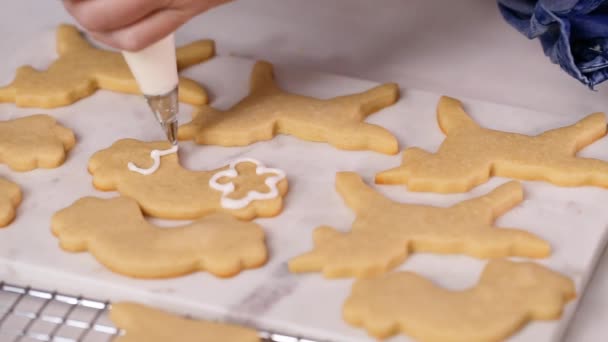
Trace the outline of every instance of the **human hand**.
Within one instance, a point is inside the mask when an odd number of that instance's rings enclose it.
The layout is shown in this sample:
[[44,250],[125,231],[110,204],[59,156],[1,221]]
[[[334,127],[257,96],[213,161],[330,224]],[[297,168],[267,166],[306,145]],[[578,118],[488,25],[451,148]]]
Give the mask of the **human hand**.
[[232,0],[63,0],[64,5],[69,13],[86,29],[90,32],[93,38],[112,47],[128,51],[138,51],[163,38],[174,31],[193,17],[200,13]]

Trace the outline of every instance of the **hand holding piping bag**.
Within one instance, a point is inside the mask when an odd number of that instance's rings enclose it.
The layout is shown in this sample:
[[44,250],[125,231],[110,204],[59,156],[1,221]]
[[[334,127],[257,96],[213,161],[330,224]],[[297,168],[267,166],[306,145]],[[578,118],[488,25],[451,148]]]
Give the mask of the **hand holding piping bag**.
[[167,138],[173,145],[177,145],[178,81],[175,47],[173,32],[193,17],[205,11],[230,0],[63,0],[65,7],[76,19],[96,40],[121,50],[141,90]]
[[68,11],[91,35],[95,39],[105,44],[121,50],[133,52],[139,51],[155,43],[172,33],[196,15],[222,4],[229,2],[231,0],[62,0]]

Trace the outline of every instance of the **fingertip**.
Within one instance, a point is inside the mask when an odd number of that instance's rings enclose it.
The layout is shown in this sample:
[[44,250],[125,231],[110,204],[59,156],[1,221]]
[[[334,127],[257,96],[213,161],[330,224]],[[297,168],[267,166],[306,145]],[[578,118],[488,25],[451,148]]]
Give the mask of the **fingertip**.
[[115,47],[125,51],[132,52],[139,51],[155,42],[150,36],[138,34],[132,30],[126,30],[122,32],[116,32],[114,35]]
[[73,8],[73,6],[79,1],[77,0],[62,0],[64,7],[69,8]]
[[70,15],[74,17],[75,14],[74,9],[77,3],[77,0],[62,0],[63,5],[66,10]]
[[136,35],[131,34],[127,32],[121,32],[116,31],[112,32],[90,32],[90,36],[96,41],[102,44],[110,47],[116,49],[123,51],[134,52],[138,51],[144,48],[150,44],[147,40],[141,39]]
[[91,32],[89,33],[92,39],[102,44],[116,49],[120,49],[123,50],[121,46],[119,44],[114,37],[112,33],[98,32]]

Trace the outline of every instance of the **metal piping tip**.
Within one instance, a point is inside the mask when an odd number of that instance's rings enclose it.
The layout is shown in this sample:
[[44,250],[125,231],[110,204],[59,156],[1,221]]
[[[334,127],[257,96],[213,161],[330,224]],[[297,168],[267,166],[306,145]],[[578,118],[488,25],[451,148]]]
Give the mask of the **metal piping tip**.
[[165,132],[167,138],[172,145],[177,145],[178,141],[177,136],[178,124],[177,120],[166,122],[161,124],[162,127]]
[[176,86],[173,90],[166,94],[153,96],[145,96],[148,104],[164,132],[167,138],[172,145],[177,145],[177,131],[178,127],[177,116],[179,106],[178,97],[178,89]]

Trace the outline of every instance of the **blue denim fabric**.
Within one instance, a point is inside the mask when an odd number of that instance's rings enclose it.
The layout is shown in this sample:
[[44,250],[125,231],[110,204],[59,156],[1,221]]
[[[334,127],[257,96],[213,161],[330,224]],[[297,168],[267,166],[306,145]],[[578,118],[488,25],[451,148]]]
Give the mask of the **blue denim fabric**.
[[530,39],[539,38],[545,53],[553,63],[559,64],[563,70],[592,89],[598,84],[608,79],[608,0],[498,0],[499,9],[506,21]]

